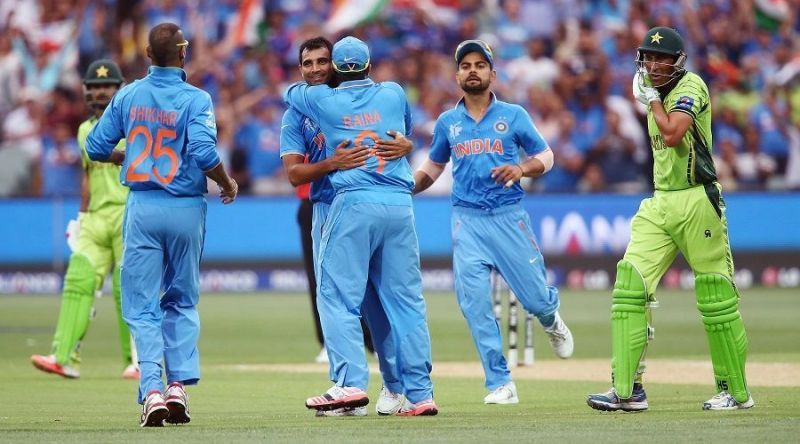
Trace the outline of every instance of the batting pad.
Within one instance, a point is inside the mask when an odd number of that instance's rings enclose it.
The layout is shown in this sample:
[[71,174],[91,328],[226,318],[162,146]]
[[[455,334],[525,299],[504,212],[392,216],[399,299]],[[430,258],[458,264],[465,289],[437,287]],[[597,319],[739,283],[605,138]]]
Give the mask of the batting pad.
[[612,370],[614,387],[618,396],[623,399],[631,397],[635,376],[646,347],[648,338],[646,310],[647,295],[644,280],[636,268],[629,262],[623,259],[617,265],[616,280],[612,294]]
[[54,341],[54,352],[57,362],[62,365],[69,364],[70,356],[76,348],[77,344],[87,331],[93,304],[96,276],[94,266],[88,257],[80,253],[76,253],[71,256],[64,280],[60,313]]
[[704,274],[696,276],[695,287],[698,308],[701,313],[707,335],[716,384],[719,391],[728,391],[738,402],[744,402],[750,397],[746,384],[745,367],[747,344],[747,339],[744,325],[738,310],[738,295],[730,280],[719,274]]

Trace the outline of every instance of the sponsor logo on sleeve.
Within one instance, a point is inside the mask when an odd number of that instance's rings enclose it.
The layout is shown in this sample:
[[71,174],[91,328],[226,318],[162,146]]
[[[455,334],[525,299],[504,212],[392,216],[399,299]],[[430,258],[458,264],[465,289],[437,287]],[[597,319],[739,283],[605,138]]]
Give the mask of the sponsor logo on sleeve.
[[676,102],[675,109],[679,109],[687,111],[691,111],[694,104],[694,99],[690,97],[686,96],[681,96]]

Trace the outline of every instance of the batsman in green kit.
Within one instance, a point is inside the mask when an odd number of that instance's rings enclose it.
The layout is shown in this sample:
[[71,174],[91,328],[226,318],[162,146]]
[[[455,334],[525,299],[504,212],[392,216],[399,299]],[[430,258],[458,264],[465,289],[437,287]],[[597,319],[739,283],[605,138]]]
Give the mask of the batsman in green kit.
[[642,383],[646,348],[654,333],[650,310],[656,303],[654,293],[658,283],[680,251],[694,272],[696,301],[705,327],[718,394],[702,404],[704,410],[730,410],[751,408],[754,404],[746,383],[745,368],[747,341],[744,325],[738,310],[739,294],[733,279],[734,271],[727,230],[725,208],[712,159],[711,106],[708,88],[700,77],[684,69],[686,57],[681,36],[671,28],[657,27],[647,32],[638,51],[638,69],[633,82],[633,96],[648,107],[648,131],[653,152],[654,196],[643,200],[631,223],[631,238],[623,258],[617,265],[617,274],[612,295],[612,387],[608,392],[589,395],[586,402],[594,409],[608,411],[643,411],[649,407]]
[[[122,319],[120,301],[120,263],[122,256],[122,222],[128,191],[120,182],[120,166],[113,163],[96,162],[89,160],[85,147],[87,137],[113,96],[120,88],[124,81],[119,67],[111,60],[97,60],[88,67],[84,80],[84,92],[93,116],[79,126],[77,139],[82,151],[83,178],[80,210],[77,220],[70,221],[67,230],[68,243],[72,252],[64,279],[60,312],[50,355],[32,355],[31,360],[36,369],[70,378],[79,378],[79,350],[81,342],[87,331],[93,312],[95,293],[101,289],[106,276],[112,273],[112,289],[118,320],[120,341],[125,369],[122,376],[131,379],[138,379],[139,373],[128,325]],[[124,158],[124,140],[117,147],[118,153],[113,158],[118,161]]]

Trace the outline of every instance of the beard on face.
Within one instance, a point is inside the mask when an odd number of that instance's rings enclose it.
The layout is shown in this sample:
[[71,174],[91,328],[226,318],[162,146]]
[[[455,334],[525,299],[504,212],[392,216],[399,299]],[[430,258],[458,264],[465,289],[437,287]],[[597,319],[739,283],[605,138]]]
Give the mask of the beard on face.
[[96,113],[102,113],[106,108],[109,104],[111,98],[104,94],[98,95],[87,95],[86,100],[89,107]]
[[[475,77],[472,77],[465,80],[459,82],[461,88],[464,92],[469,93],[481,93],[485,91],[489,88],[491,81],[487,79],[487,80],[480,79]],[[468,83],[474,80],[478,80],[478,84],[472,83]]]

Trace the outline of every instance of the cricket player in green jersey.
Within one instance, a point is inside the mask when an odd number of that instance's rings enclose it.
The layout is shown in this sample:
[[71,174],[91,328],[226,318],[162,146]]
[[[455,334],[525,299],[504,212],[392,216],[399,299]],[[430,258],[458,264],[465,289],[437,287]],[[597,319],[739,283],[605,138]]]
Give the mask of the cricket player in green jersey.
[[[79,126],[77,139],[81,148],[84,173],[79,214],[77,220],[70,221],[67,230],[68,243],[72,252],[64,279],[61,308],[50,355],[33,355],[30,360],[37,369],[69,378],[79,378],[79,348],[94,312],[93,305],[96,292],[100,290],[107,275],[112,272],[112,291],[115,302],[124,364],[123,378],[139,379],[139,371],[128,325],[122,319],[120,301],[120,263],[122,256],[122,222],[128,191],[120,182],[120,168],[118,164],[91,161],[87,155],[85,145],[88,134],[95,125],[113,96],[125,82],[117,64],[109,60],[97,60],[88,67],[83,83],[86,100],[93,115]],[[119,163],[124,157],[124,139],[116,148],[116,155],[111,158]]]
[[643,200],[631,223],[631,238],[623,258],[618,264],[612,299],[612,387],[608,392],[588,395],[587,404],[594,409],[608,411],[642,411],[648,408],[647,398],[642,385],[645,352],[649,341],[653,339],[650,310],[656,302],[654,295],[657,284],[678,253],[682,253],[694,273],[697,304],[706,330],[718,394],[702,404],[704,410],[730,410],[751,408],[754,404],[746,383],[745,368],[747,341],[744,325],[738,310],[739,293],[733,280],[734,270],[727,230],[725,207],[712,158],[711,105],[707,86],[699,76],[684,69],[686,58],[682,38],[674,29],[657,27],[647,32],[638,51],[637,61],[638,69],[633,82],[633,96],[648,107],[647,118],[654,160],[654,196]]

